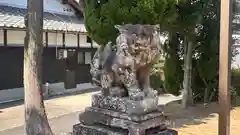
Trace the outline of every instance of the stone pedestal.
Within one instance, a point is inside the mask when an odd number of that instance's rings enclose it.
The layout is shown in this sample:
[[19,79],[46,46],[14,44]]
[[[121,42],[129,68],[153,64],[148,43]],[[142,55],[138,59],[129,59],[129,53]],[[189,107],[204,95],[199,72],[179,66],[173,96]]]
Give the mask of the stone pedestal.
[[100,94],[97,94],[92,96],[92,106],[88,108],[81,114],[79,116],[80,123],[73,126],[73,135],[177,135],[177,131],[172,131],[167,129],[167,125],[168,121],[167,117],[163,115],[162,111],[157,108],[158,101],[158,97],[144,98],[143,100],[137,101],[130,100],[126,97],[127,98],[109,97],[105,97]]

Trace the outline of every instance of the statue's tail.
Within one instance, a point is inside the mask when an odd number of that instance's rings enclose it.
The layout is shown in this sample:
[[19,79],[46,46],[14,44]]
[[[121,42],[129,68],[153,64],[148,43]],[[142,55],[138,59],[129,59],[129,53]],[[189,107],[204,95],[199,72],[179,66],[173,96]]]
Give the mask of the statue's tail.
[[100,54],[102,49],[100,46],[95,53],[93,57],[92,61],[90,65],[90,73],[92,76],[92,83],[97,85],[96,82],[97,84],[96,80],[98,80],[99,73],[100,67]]
[[101,57],[102,64],[104,64],[107,59],[111,53],[112,51],[112,42],[108,42],[104,47],[103,49],[100,57]]
[[103,65],[107,59],[109,55],[110,55],[112,50],[111,43],[110,41],[109,43],[104,46],[101,46],[99,47],[94,55],[94,56],[90,65],[90,72],[92,76],[92,83],[99,86],[100,84],[100,78],[102,70]]

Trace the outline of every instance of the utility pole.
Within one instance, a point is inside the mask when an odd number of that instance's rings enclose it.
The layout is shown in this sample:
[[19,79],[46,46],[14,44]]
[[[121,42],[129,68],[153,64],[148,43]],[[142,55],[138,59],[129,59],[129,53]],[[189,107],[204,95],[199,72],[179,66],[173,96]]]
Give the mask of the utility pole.
[[219,69],[219,115],[218,134],[221,135],[230,135],[230,110],[231,106],[230,99],[230,91],[229,87],[231,78],[231,71],[230,73],[231,65],[231,48],[232,42],[231,44],[232,36],[232,4],[233,0],[221,0],[220,25],[220,40]]
[[43,0],[27,0],[27,7],[28,9],[27,16],[25,19],[26,30],[26,34],[24,42],[24,90],[25,96],[24,94],[25,106],[25,129],[27,135],[51,135],[53,134],[49,125],[47,117],[45,111],[43,100],[43,94],[42,71],[42,57],[43,45],[42,41],[43,29]]

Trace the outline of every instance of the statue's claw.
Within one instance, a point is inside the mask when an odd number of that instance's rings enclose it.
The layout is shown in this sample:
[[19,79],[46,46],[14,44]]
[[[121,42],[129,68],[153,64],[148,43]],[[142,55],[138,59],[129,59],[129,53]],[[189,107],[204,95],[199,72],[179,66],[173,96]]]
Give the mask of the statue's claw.
[[139,89],[135,88],[137,89],[133,89],[128,91],[129,92],[128,95],[129,93],[129,98],[132,100],[143,100],[145,96],[144,92],[143,92]]

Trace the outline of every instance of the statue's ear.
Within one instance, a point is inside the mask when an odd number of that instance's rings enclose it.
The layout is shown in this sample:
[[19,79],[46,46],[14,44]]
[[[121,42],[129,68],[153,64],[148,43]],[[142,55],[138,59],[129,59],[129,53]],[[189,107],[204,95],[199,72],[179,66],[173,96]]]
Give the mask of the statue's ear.
[[114,25],[115,28],[119,30],[120,28],[121,30],[121,26],[119,25]]
[[154,25],[154,29],[158,31],[160,31],[160,25],[158,24],[156,25]]
[[120,25],[115,25],[114,27],[121,33],[125,32],[127,30],[123,29],[124,28]]

